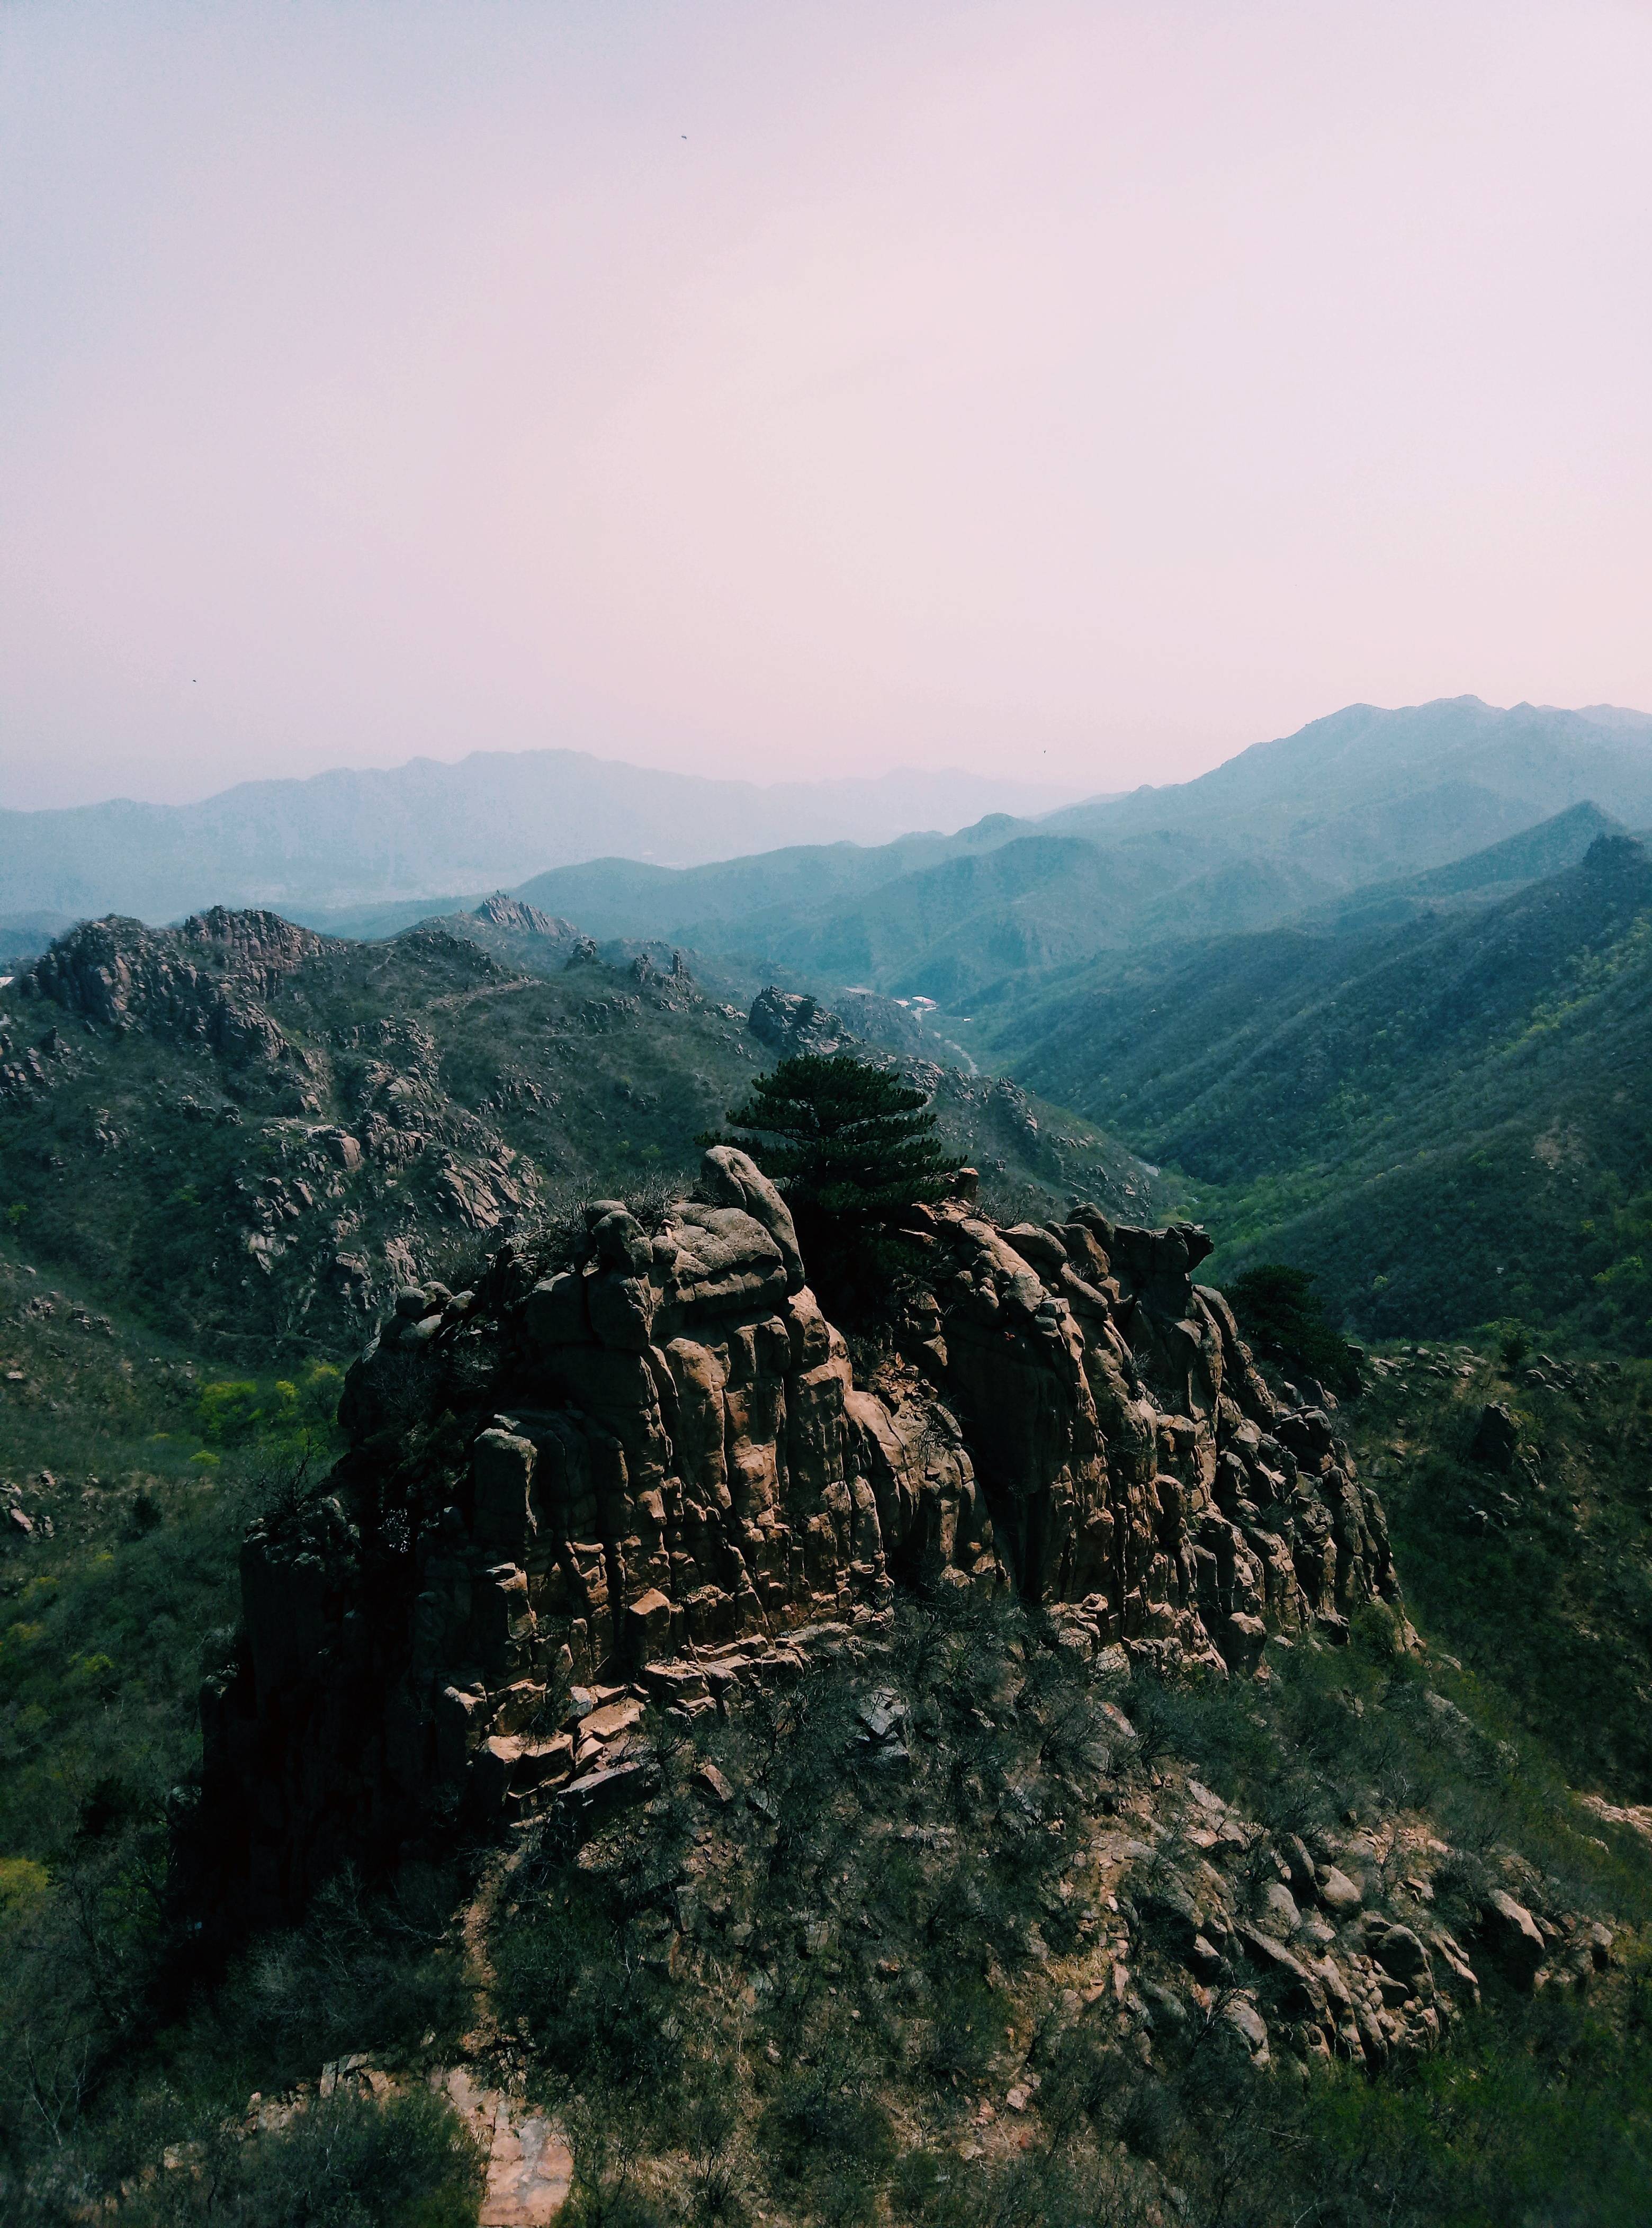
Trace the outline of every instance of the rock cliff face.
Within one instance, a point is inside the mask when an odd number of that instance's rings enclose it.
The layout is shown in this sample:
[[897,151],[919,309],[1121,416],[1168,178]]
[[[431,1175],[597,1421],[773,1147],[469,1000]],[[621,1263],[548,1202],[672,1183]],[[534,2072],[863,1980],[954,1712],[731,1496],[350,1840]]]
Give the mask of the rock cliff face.
[[874,1618],[902,1581],[1017,1591],[1059,1612],[1074,1643],[1248,1670],[1269,1628],[1342,1631],[1361,1600],[1399,1597],[1382,1517],[1322,1412],[1277,1412],[1220,1296],[1192,1281],[1208,1242],[1194,1228],[1122,1229],[1086,1207],[1061,1224],[996,1228],[962,1198],[913,1218],[932,1271],[913,1301],[893,1358],[857,1386],[844,1342],[811,1296],[788,1209],[747,1157],[725,1147],[707,1153],[697,1191],[647,1228],[620,1204],[598,1202],[556,1262],[506,1241],[476,1292],[410,1287],[348,1384],[343,1418],[354,1444],[318,1496],[266,1517],[246,1541],[240,1655],[203,1689],[204,1774],[193,1848],[259,1911],[291,1907],[345,1857],[376,1863],[443,1815],[497,1826],[556,1802],[578,1811],[642,1787],[648,1766],[625,1743],[646,1696],[692,1713],[739,1684],[787,1676],[812,1629]]

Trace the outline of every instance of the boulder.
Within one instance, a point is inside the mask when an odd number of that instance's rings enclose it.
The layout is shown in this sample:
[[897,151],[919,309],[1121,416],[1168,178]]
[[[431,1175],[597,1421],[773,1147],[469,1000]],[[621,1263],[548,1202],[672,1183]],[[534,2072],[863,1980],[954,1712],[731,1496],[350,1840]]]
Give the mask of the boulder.
[[535,1345],[562,1345],[583,1342],[592,1335],[585,1300],[586,1278],[578,1273],[564,1271],[538,1284],[529,1295],[525,1309],[528,1335]]
[[475,1506],[473,1533],[477,1544],[501,1559],[521,1563],[536,1527],[531,1506],[531,1489],[537,1452],[532,1442],[496,1427],[481,1433],[471,1449]]
[[1383,1971],[1404,1986],[1408,1993],[1428,2001],[1432,1996],[1432,1969],[1428,1950],[1412,1930],[1401,1925],[1389,1925],[1373,1935],[1370,1951]]
[[1489,1403],[1482,1408],[1470,1450],[1470,1460],[1506,1475],[1513,1469],[1519,1445],[1519,1431],[1515,1417],[1505,1403]]
[[776,1244],[785,1266],[788,1290],[796,1293],[804,1286],[806,1277],[792,1216],[778,1188],[746,1153],[726,1144],[708,1149],[701,1162],[701,1190],[709,1201],[740,1207],[764,1226]]
[[1266,1884],[1262,1892],[1262,1907],[1258,1924],[1264,1930],[1287,1941],[1297,1933],[1302,1924],[1300,1911],[1289,1888],[1282,1882],[1275,1880]]
[[1494,1961],[1514,1986],[1530,1991],[1546,1955],[1545,1941],[1531,1912],[1502,1889],[1493,1889],[1481,1913],[1479,1933]]
[[1244,1996],[1233,1994],[1221,2002],[1220,2015],[1245,2046],[1253,2066],[1261,2070],[1270,2064],[1268,2029],[1255,2005]]
[[[669,1597],[658,1589],[650,1589],[627,1607],[624,1621],[628,1652],[634,1663],[644,1664],[653,1657],[670,1652],[672,1605]],[[586,1730],[590,1729],[592,1720],[586,1720]]]
[[1351,1917],[1361,1910],[1364,1899],[1362,1892],[1347,1874],[1335,1866],[1326,1864],[1318,1870],[1316,1892],[1325,1909],[1339,1919]]

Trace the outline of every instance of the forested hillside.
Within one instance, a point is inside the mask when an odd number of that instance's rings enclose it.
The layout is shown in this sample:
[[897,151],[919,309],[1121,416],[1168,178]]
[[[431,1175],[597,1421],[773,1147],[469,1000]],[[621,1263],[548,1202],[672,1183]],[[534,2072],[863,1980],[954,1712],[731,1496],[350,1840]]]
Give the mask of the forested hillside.
[[1340,935],[1302,925],[1149,955],[1086,981],[1051,987],[1003,1022],[995,1042],[1016,1072],[1045,1093],[1105,1121],[1198,1183],[1200,1204],[1234,1265],[1262,1247],[1314,1268],[1337,1308],[1370,1331],[1437,1333],[1508,1316],[1560,1321],[1641,1353],[1652,1340],[1646,1181],[1652,1136],[1652,861],[1635,840],[1598,836],[1582,861],[1489,906],[1439,911]]

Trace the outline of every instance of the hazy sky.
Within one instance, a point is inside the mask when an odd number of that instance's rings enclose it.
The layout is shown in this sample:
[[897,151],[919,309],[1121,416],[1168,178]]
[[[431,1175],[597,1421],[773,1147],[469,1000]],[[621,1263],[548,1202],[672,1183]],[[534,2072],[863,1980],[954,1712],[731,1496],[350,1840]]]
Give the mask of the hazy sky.
[[1111,786],[1180,777],[1351,699],[1405,703],[1437,695],[1652,704],[1652,8],[1624,0],[1304,0],[1304,4],[796,0],[0,0],[0,804],[195,796],[247,776],[550,743],[758,778],[949,763]]

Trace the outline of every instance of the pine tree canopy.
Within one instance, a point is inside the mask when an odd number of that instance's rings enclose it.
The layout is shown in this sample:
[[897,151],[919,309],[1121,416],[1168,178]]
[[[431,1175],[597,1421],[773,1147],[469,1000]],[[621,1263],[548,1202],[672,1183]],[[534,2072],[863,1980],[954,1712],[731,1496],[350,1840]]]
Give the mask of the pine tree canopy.
[[1226,1286],[1226,1295],[1243,1333],[1259,1356],[1289,1369],[1307,1370],[1341,1393],[1356,1394],[1360,1386],[1358,1356],[1327,1317],[1311,1273],[1283,1263],[1264,1263],[1248,1271]]
[[805,1055],[785,1058],[768,1074],[756,1079],[747,1102],[728,1114],[737,1132],[717,1141],[739,1145],[780,1187],[796,1213],[868,1222],[888,1221],[912,1204],[944,1197],[959,1163],[934,1142],[935,1118],[925,1094],[886,1071],[848,1054]]

